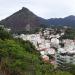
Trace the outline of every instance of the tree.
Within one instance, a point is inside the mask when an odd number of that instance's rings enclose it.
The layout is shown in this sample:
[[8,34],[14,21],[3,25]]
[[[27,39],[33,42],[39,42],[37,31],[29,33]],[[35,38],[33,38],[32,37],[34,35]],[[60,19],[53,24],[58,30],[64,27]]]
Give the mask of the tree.
[[75,29],[69,28],[71,29],[67,29],[65,32],[65,35],[64,35],[60,38],[65,39],[75,39]]
[[5,31],[4,28],[0,27],[0,39],[5,40],[3,39],[8,39],[12,37],[10,33],[10,32]]

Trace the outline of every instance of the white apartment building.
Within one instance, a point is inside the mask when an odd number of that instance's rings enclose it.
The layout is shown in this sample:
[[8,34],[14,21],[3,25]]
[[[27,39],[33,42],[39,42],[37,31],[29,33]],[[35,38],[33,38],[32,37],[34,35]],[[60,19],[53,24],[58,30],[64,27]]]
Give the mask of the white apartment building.
[[65,39],[67,40],[63,40],[64,42],[64,47],[62,48],[58,48],[58,51],[56,53],[56,58],[57,56],[56,60],[58,65],[63,66],[65,65],[63,64],[75,64],[75,45],[73,40]]

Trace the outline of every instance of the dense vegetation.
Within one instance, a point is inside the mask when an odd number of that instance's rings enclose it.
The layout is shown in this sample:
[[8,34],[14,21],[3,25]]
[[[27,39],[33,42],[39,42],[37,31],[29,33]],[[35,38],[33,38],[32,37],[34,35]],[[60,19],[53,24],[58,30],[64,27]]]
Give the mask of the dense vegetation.
[[67,30],[66,28],[65,35],[61,37],[64,39],[75,39],[75,28],[68,28]]
[[[4,75],[73,75],[69,73],[69,72],[57,70],[54,69],[53,65],[46,63],[43,62],[40,57],[39,52],[37,52],[35,46],[34,48],[33,44],[28,41],[24,41],[21,39],[15,39],[11,38],[11,37],[10,33],[6,32],[2,29],[0,29],[0,71],[3,72]],[[9,37],[7,36],[10,35]]]

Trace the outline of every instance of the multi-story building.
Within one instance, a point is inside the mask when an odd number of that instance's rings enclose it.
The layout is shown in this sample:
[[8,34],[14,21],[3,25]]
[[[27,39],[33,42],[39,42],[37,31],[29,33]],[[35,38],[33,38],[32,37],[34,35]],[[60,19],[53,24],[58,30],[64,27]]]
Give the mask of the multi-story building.
[[75,64],[75,50],[68,51],[63,48],[60,48],[56,53],[56,62],[59,68],[60,66],[61,68],[62,69],[69,69],[71,64]]

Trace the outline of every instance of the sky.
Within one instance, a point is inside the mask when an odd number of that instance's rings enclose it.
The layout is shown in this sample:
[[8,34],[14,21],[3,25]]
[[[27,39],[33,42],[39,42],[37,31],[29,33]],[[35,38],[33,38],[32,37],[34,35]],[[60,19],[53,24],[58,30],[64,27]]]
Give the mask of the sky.
[[61,18],[71,15],[75,15],[75,0],[0,0],[0,20],[1,20],[11,15],[17,11],[21,9],[23,8],[21,7],[25,7],[32,11],[32,12],[40,17],[47,19],[52,18]]

